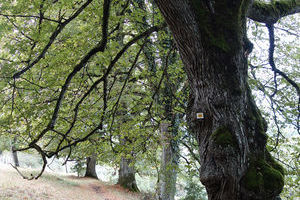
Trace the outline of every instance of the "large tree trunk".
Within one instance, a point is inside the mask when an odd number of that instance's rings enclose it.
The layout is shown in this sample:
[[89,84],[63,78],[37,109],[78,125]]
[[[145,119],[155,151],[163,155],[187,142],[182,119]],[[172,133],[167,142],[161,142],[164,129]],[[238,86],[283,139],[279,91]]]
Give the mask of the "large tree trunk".
[[[219,0],[215,1],[187,0],[157,0],[158,5],[172,32],[184,64],[191,88],[190,100],[187,112],[189,126],[198,140],[201,163],[200,179],[207,189],[208,198],[212,200],[259,200],[268,199],[272,200],[281,192],[283,185],[283,169],[272,158],[266,148],[266,124],[256,106],[247,83],[247,53],[249,44],[246,35],[246,19],[245,14],[250,0]],[[204,119],[197,119],[197,113],[204,113]]]
[[134,167],[130,166],[131,160],[122,157],[121,159],[119,171],[118,184],[122,186],[122,187],[134,192],[138,192],[139,190],[136,183],[135,175],[135,171]]
[[177,149],[174,145],[172,133],[168,131],[170,124],[168,123],[162,123],[160,129],[161,127],[161,133],[162,141],[161,139],[163,149],[162,152],[161,165],[159,183],[159,200],[174,200],[175,195],[176,191],[176,186],[178,159],[177,152],[174,151]]
[[91,156],[86,158],[86,165],[87,163],[85,177],[88,177],[98,179],[96,171],[96,162],[97,160],[95,155],[93,155]]

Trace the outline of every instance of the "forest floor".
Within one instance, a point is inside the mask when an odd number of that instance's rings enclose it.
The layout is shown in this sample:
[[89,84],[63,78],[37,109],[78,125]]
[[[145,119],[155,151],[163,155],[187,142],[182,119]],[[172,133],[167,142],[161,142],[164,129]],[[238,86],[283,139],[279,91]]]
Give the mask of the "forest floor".
[[[140,194],[128,192],[117,185],[110,185],[106,183],[102,182],[98,180],[87,178],[79,178],[75,176],[66,176],[55,174],[45,173],[42,177],[37,180],[33,180],[29,181],[24,179],[11,167],[3,167],[3,165],[0,165],[0,200],[138,200],[142,199]],[[32,173],[32,171],[27,171],[27,173]]]

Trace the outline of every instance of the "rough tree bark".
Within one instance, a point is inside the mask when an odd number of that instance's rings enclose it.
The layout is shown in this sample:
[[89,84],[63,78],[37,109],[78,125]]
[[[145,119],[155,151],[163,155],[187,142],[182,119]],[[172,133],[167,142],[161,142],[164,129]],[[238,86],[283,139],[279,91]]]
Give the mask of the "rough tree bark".
[[163,123],[160,125],[161,133],[161,140],[163,149],[162,152],[161,165],[159,183],[159,200],[174,200],[175,195],[176,191],[177,168],[178,157],[176,152],[172,143],[173,138],[172,133],[168,130],[170,125],[169,123]]
[[[246,16],[252,2],[251,0],[218,0],[214,1],[204,0],[155,0],[168,25],[171,30],[178,47],[189,81],[191,92],[187,113],[187,119],[191,130],[195,135],[198,141],[201,163],[200,181],[206,186],[209,200],[253,200],[276,199],[283,187],[283,169],[272,157],[266,149],[267,134],[265,134],[267,126],[254,101],[247,83],[247,58],[251,45],[246,35]],[[204,114],[204,119],[197,119],[196,115],[200,112]]]
[[88,177],[98,179],[96,171],[96,162],[97,160],[95,155],[93,155],[91,156],[86,158],[86,170],[85,177]]
[[129,189],[129,190],[134,192],[138,192],[139,190],[136,183],[135,175],[135,171],[134,167],[130,166],[131,160],[122,157],[121,159],[119,171],[118,184],[120,185],[124,188]]

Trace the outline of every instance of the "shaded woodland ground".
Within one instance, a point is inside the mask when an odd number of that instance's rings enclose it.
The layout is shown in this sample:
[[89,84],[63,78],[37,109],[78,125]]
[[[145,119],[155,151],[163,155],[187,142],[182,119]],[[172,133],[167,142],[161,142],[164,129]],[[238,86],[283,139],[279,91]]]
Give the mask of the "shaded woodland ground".
[[[75,176],[64,176],[56,174],[45,173],[40,179],[31,181],[25,180],[11,167],[4,165],[0,165],[0,199],[3,200],[87,200],[85,199],[94,200],[138,200],[143,198],[140,194],[135,194],[127,191],[123,189],[117,185],[110,185],[106,183],[102,182],[98,180],[87,178],[79,178]],[[30,174],[30,171],[26,172]]]

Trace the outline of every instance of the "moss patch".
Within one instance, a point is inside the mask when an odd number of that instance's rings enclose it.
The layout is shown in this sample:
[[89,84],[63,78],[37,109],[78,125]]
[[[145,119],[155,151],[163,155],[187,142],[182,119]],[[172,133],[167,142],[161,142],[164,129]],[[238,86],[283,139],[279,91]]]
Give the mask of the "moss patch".
[[275,169],[278,170],[284,177],[285,172],[284,168],[276,161],[275,160],[270,154],[268,151],[266,154],[266,160],[270,166],[271,166]]
[[287,14],[290,10],[296,6],[297,6],[297,4],[296,0],[289,1],[285,0],[279,0],[275,1],[270,2],[272,3],[268,3],[261,1],[254,1],[253,5],[252,6],[253,8],[263,14],[263,15],[267,15],[273,18],[271,22],[274,23],[281,17]]
[[245,184],[246,184],[246,188],[252,191],[258,192],[258,191],[262,190],[262,187],[264,183],[263,176],[263,174],[257,170],[255,165],[251,164],[244,178]]
[[[246,188],[254,192],[258,192],[263,193],[266,195],[275,193],[279,193],[282,189],[284,185],[284,177],[281,171],[273,167],[274,162],[270,164],[270,163],[265,160],[261,158],[260,158],[256,160],[252,159],[250,163],[250,165],[246,174],[243,180]],[[278,163],[277,166],[279,165]]]
[[229,145],[233,147],[238,147],[238,146],[237,142],[235,138],[229,129],[225,126],[221,126],[211,135],[212,141],[213,139],[215,143],[224,147]]
[[255,103],[251,95],[251,90],[249,85],[247,85],[247,93],[248,97],[247,97],[249,101],[248,120],[254,121],[255,123],[255,133],[257,133],[264,141],[264,143],[266,143],[268,136],[266,133],[267,125],[266,121],[265,121]]
[[256,126],[256,132],[260,134],[266,138],[267,139],[268,137],[266,133],[266,129],[267,125],[266,122],[262,116],[259,110],[257,109],[259,108],[256,108],[254,116],[255,116]]
[[239,43],[241,23],[240,22],[241,10],[240,5],[235,5],[231,3],[231,0],[227,0],[215,2],[212,6],[214,11],[210,10],[204,2],[200,0],[192,0],[191,2],[196,14],[196,15],[200,30],[203,35],[203,39],[208,47],[215,47],[225,52],[234,52],[239,49],[240,44]]

